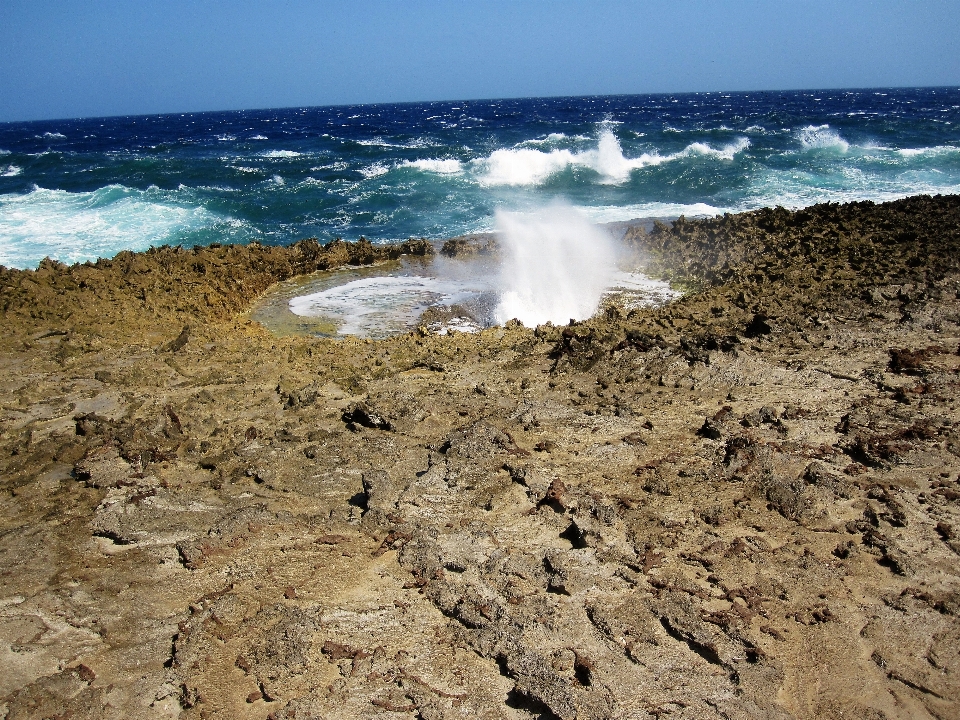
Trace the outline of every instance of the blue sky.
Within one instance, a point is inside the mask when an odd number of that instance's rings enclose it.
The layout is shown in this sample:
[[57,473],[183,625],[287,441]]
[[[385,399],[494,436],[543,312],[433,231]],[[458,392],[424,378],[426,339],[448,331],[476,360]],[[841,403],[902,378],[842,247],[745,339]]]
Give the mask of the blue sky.
[[166,0],[0,0],[0,121],[152,113],[427,100],[690,91],[960,85],[960,3],[955,0],[681,0],[654,2],[643,0],[526,0],[473,2],[449,0],[259,0]]

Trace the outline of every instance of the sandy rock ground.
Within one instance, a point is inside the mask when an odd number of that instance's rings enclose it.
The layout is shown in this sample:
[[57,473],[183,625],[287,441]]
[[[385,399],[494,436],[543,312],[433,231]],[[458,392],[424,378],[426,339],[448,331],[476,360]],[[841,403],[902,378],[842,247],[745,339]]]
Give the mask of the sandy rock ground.
[[662,309],[606,310],[592,320],[567,327],[508,327],[440,337],[420,331],[382,341],[273,338],[243,314],[271,283],[305,272],[433,250],[423,242],[385,250],[362,244],[158,250],[71,268],[48,262],[33,272],[0,270],[4,331],[0,344],[0,708],[7,718],[721,718],[957,718],[960,704],[960,197],[920,198],[882,205],[819,206],[796,213],[778,210],[627,231],[626,241],[647,255],[649,270],[689,287],[687,297]]

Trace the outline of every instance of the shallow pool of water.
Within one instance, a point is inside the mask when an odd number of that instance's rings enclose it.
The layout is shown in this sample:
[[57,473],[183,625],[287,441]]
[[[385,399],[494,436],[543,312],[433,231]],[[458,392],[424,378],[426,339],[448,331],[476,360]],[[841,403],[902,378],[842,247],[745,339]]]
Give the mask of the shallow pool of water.
[[[435,333],[474,332],[497,324],[496,311],[499,299],[497,263],[490,258],[450,259],[441,256],[430,259],[406,258],[373,266],[326,271],[285,281],[270,289],[254,306],[250,317],[277,335],[354,336],[369,338],[381,338],[411,330],[422,324]],[[663,304],[680,296],[667,283],[647,277],[638,271],[625,269],[616,272],[599,305],[614,302],[625,308]]]

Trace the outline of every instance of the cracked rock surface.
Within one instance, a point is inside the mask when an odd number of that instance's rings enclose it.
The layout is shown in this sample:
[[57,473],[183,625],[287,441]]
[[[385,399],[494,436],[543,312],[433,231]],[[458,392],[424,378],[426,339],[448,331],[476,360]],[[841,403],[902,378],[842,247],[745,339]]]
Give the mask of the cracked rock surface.
[[473,335],[415,332],[381,341],[272,337],[244,314],[268,285],[300,273],[433,251],[423,242],[381,249],[370,243],[156,250],[72,268],[46,261],[35,271],[0,270],[0,399],[0,710],[6,718],[500,718],[956,718],[960,711],[960,197],[919,197],[886,204],[824,205],[793,213],[781,209],[628,230],[625,241],[643,255],[648,269],[690,289],[682,299],[659,309],[607,308],[587,323],[529,329],[514,322]]

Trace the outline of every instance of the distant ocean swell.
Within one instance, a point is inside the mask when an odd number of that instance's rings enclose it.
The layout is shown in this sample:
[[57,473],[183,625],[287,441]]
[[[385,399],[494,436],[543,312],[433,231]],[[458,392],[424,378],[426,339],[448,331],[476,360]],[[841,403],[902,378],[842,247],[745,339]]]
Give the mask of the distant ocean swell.
[[599,223],[645,217],[706,216],[776,205],[797,208],[824,201],[887,200],[915,194],[960,193],[960,90],[927,90],[779,94],[778,98],[744,94],[590,98],[307,109],[1,125],[0,133],[0,265],[32,268],[46,255],[71,263],[161,244],[286,243],[303,237],[366,236],[379,243],[420,235],[437,238],[491,229],[496,211],[530,212],[561,199]]

